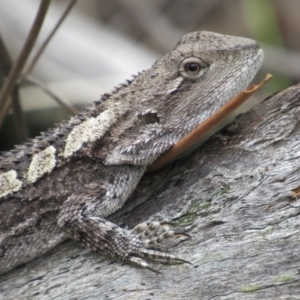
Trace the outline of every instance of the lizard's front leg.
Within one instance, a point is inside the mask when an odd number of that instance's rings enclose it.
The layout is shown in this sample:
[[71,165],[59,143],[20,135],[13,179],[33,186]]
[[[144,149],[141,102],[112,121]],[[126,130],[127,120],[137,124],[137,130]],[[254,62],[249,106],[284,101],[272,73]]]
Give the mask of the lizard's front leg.
[[[58,225],[70,235],[74,239],[84,244],[90,249],[94,251],[98,251],[121,260],[130,262],[149,269],[152,269],[143,258],[165,262],[184,262],[172,255],[153,250],[147,249],[151,244],[148,240],[139,238],[143,235],[137,235],[136,230],[131,231],[123,229],[104,218],[121,208],[133,191],[145,171],[145,167],[128,166],[124,165],[119,167],[118,173],[113,172],[102,178],[85,185],[72,195],[63,203],[58,216]],[[164,233],[164,237],[170,237]],[[108,166],[108,173],[110,169]]]

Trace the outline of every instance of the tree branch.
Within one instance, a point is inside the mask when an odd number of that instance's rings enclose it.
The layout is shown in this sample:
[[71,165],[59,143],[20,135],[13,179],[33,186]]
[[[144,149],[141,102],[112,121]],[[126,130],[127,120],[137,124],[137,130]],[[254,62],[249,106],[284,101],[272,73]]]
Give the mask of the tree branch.
[[123,208],[109,218],[121,225],[132,227],[142,221],[153,220],[169,221],[191,235],[192,239],[171,249],[174,254],[193,263],[193,266],[187,264],[170,266],[156,265],[161,274],[155,274],[149,271],[106,259],[99,254],[90,252],[73,241],[66,242],[39,259],[18,268],[0,277],[0,294],[6,299],[24,298],[97,299],[279,299],[296,299],[300,293],[299,253],[300,245],[300,203],[290,192],[300,186],[300,84],[267,99],[239,118],[225,130],[213,137],[191,155],[163,169],[145,176],[132,196]]

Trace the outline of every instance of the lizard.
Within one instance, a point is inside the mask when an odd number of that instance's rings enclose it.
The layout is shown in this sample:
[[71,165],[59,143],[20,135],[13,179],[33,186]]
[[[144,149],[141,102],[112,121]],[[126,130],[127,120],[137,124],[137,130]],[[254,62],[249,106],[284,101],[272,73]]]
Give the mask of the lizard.
[[147,168],[161,155],[179,141],[224,104],[247,87],[261,66],[264,56],[263,51],[255,40],[203,31],[187,33],[179,41],[173,50],[155,62],[151,68],[141,72],[103,96],[86,109],[27,143],[3,154],[0,159],[0,275],[43,254],[69,238],[73,239],[83,244],[91,250],[151,270],[150,261],[168,263],[186,262],[172,254],[152,248],[164,240],[173,238],[174,234],[173,230],[164,230],[157,236],[144,234],[152,231],[159,232],[163,224],[143,223],[130,230],[122,228],[105,219],[110,215],[122,207],[134,190]]

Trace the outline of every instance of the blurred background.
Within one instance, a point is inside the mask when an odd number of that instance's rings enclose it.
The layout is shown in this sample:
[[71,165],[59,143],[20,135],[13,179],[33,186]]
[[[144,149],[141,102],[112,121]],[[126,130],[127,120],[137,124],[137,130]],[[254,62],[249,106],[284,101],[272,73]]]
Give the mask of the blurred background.
[[[20,144],[28,137],[33,137],[76,112],[76,110],[88,105],[100,97],[102,93],[110,91],[115,85],[123,82],[139,71],[151,67],[155,60],[173,48],[182,35],[189,32],[203,30],[248,37],[258,40],[265,52],[265,62],[255,81],[261,80],[268,71],[275,76],[256,96],[260,99],[294,84],[300,82],[300,0],[294,0],[167,0],[100,0],[56,1],[52,0],[36,43],[23,70],[23,78],[19,80],[13,103],[9,99],[4,103],[0,103],[0,150],[9,150],[16,144]],[[0,35],[1,39],[0,60],[0,86],[2,86],[9,69],[20,53],[36,15],[41,2],[37,0],[0,0]],[[32,65],[32,60],[40,47],[70,3],[74,4],[36,63]]]

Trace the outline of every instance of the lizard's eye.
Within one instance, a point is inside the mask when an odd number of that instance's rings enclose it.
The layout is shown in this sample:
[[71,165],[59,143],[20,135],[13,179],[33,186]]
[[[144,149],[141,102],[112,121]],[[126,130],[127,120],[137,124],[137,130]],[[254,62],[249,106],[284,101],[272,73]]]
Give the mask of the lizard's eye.
[[192,63],[187,63],[185,66],[187,72],[193,75],[198,73],[199,72],[201,68],[199,64],[194,62],[190,62]]
[[179,66],[179,73],[183,76],[187,78],[194,79],[196,79],[203,75],[205,73],[206,73],[208,65],[198,58],[196,57],[188,57],[181,62]]

